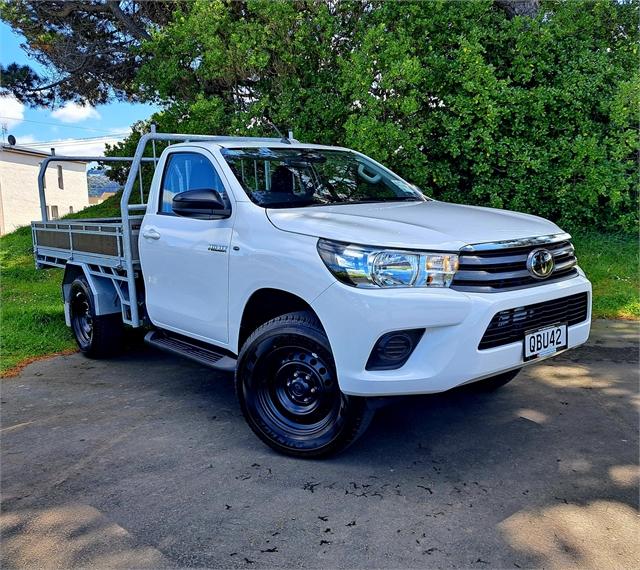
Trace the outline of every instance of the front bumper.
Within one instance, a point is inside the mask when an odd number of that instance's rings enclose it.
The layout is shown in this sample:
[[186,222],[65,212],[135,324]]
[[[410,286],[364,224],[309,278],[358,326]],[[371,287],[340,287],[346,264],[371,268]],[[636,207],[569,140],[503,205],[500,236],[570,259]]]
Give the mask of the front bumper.
[[[447,289],[409,289],[385,290],[359,289],[336,283],[323,292],[312,304],[324,327],[332,347],[341,389],[346,394],[362,396],[379,396],[436,393],[529,364],[523,361],[523,343],[519,342],[480,351],[478,345],[492,318],[499,311],[550,300],[585,292],[590,293],[587,320],[568,328],[568,348],[576,347],[588,340],[591,318],[591,285],[581,270],[579,276],[563,281],[515,291],[496,293],[465,293]],[[396,370],[376,371],[365,370],[366,362],[377,339],[386,332],[413,328],[426,328],[425,334],[404,366]]]

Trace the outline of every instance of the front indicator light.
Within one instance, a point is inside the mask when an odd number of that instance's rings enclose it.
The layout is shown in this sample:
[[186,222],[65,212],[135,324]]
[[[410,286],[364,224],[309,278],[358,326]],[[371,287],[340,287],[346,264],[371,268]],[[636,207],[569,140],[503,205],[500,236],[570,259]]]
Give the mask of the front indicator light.
[[458,255],[454,254],[428,254],[425,256],[426,282],[427,286],[436,287],[449,287],[459,266],[459,262]]

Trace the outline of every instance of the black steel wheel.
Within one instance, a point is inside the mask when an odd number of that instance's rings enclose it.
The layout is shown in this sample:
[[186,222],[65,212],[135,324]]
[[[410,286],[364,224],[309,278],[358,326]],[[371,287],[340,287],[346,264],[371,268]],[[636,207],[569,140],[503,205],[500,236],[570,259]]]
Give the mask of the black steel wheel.
[[251,335],[241,350],[236,373],[236,389],[242,411],[251,428],[264,441],[279,452],[300,457],[316,457],[337,452],[348,446],[366,429],[372,414],[364,399],[346,396],[340,391],[333,359],[328,340],[317,319],[308,312],[297,312],[280,316],[264,324]]
[[82,277],[75,279],[71,284],[69,300],[71,327],[77,344],[81,352],[92,358],[100,358],[112,355],[122,347],[123,327],[120,314],[108,315],[96,315],[94,299],[87,281]]
[[84,289],[85,288],[77,287],[72,291],[70,302],[72,328],[77,342],[81,349],[85,349],[90,347],[93,336],[93,317],[88,295]]

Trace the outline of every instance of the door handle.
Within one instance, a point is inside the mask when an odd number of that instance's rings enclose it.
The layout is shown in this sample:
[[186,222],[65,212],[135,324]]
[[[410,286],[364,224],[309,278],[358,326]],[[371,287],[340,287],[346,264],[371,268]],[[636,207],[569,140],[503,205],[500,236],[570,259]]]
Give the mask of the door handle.
[[143,231],[142,236],[146,239],[151,239],[156,240],[160,239],[161,235],[158,231],[152,228]]

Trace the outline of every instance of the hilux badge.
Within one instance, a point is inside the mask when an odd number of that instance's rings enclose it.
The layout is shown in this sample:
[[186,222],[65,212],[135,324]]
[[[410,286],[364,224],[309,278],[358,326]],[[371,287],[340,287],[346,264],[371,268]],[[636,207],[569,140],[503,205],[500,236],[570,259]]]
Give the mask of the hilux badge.
[[541,249],[536,249],[530,252],[528,256],[526,265],[527,269],[532,276],[537,279],[544,279],[549,277],[554,271],[555,265],[553,254],[547,249],[539,248]]
[[227,250],[227,245],[213,244],[210,243],[208,246],[208,251],[215,252],[225,253]]

